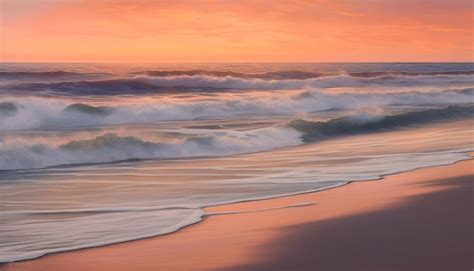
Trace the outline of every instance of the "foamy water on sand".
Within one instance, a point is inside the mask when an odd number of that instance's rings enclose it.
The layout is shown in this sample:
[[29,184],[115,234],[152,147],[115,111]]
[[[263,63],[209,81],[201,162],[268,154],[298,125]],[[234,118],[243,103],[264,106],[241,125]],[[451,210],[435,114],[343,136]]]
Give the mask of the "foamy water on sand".
[[473,150],[472,132],[474,77],[474,65],[467,64],[206,64],[157,66],[55,64],[0,64],[0,77],[0,262],[34,258],[49,253],[109,244],[169,233],[202,220],[206,215],[202,207],[232,202],[260,199],[327,189],[351,182],[377,179],[384,175],[430,166],[452,163],[467,158],[466,153]]

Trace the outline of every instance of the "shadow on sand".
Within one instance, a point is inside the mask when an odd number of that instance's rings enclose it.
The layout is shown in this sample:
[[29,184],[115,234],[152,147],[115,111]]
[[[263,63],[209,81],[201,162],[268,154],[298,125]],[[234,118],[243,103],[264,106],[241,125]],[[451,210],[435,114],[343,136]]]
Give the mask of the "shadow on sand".
[[474,266],[473,243],[473,193],[474,175],[423,183],[417,185],[450,185],[447,189],[421,196],[409,198],[402,204],[389,208],[326,221],[309,223],[293,226],[283,229],[284,234],[281,238],[264,245],[260,250],[261,255],[257,255],[262,262],[228,268],[227,271],[289,271],[320,270],[324,271],[341,270],[385,271],[460,270],[472,271]]

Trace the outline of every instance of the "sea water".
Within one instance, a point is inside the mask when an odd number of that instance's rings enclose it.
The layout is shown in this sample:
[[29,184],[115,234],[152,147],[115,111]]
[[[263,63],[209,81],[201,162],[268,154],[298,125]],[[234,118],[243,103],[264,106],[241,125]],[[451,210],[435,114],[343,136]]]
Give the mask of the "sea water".
[[91,63],[77,64],[3,63],[0,69],[0,262],[34,258],[49,253],[110,244],[170,233],[200,221],[207,215],[203,208],[207,206],[310,192],[339,186],[355,181],[377,180],[382,176],[429,166],[447,164],[468,158],[467,153],[473,150],[472,123],[474,112],[474,64],[438,63],[425,64],[389,63],[223,64],[122,64]]

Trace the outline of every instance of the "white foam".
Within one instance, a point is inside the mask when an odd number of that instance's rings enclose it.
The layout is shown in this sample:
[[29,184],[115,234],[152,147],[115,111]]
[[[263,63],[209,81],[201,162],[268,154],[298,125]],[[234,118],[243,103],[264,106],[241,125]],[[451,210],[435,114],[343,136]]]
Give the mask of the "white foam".
[[[114,101],[108,105],[117,107],[108,114],[99,115],[83,112],[67,111],[63,110],[73,102],[67,99],[29,97],[21,98],[0,98],[0,102],[12,102],[17,105],[18,111],[14,114],[0,116],[0,131],[7,131],[46,127],[72,127],[102,125],[143,123],[170,120],[187,120],[207,118],[231,118],[246,115],[293,115],[337,108],[350,110],[362,107],[382,107],[392,105],[428,105],[472,103],[473,95],[468,91],[445,91],[441,90],[423,91],[411,91],[399,93],[382,93],[378,92],[374,93],[359,91],[336,93],[330,93],[317,89],[310,89],[303,91],[298,90],[281,92],[256,92],[232,94],[228,93],[215,94],[210,98],[198,95],[192,95],[188,98],[176,97],[168,97],[164,99],[137,100],[137,104],[127,104]],[[123,101],[134,100],[125,97]]]
[[[100,177],[92,184],[94,188],[88,193],[87,183],[73,178],[65,173],[64,178],[47,180],[45,184],[10,184],[10,189],[3,187],[4,201],[5,206],[12,205],[12,194],[22,191],[21,199],[31,193],[49,193],[55,197],[47,199],[35,197],[30,203],[23,199],[17,208],[41,208],[41,211],[30,210],[3,212],[0,230],[0,262],[8,262],[36,258],[46,254],[112,244],[171,233],[200,221],[206,216],[271,211],[286,208],[302,207],[315,204],[305,202],[265,209],[245,210],[234,210],[226,212],[205,212],[200,208],[214,205],[265,199],[311,192],[342,186],[348,181],[374,180],[386,175],[422,167],[446,164],[465,159],[467,156],[462,152],[444,152],[375,156],[366,156],[362,163],[333,165],[326,171],[324,167],[314,168],[311,172],[299,168],[286,169],[290,174],[283,178],[277,174],[263,174],[253,178],[243,178],[233,181],[228,179],[232,174],[232,167],[228,168],[229,172],[214,180],[210,186],[197,180],[191,184],[175,183],[169,192],[168,183],[157,180],[153,183],[156,187],[149,187],[150,183],[131,182],[126,186],[118,180],[103,187]],[[66,195],[72,193],[87,193],[87,202],[80,203],[97,207],[81,209],[74,202],[74,198]],[[296,156],[298,160],[307,159],[306,163],[315,158],[313,154],[308,153],[306,157]],[[67,204],[60,202],[57,193],[65,193]],[[96,206],[112,206],[123,204],[136,207],[113,207],[101,208]],[[118,166],[116,176],[129,173],[122,173]],[[112,194],[121,195],[127,196],[114,199]],[[56,207],[61,206],[62,209],[49,209],[45,206]],[[257,168],[265,164],[259,165],[253,161],[249,161]]]

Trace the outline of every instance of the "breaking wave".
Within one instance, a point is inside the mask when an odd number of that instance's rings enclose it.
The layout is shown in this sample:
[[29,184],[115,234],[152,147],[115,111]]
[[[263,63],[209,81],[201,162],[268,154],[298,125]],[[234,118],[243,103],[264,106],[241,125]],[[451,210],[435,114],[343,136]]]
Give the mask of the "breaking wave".
[[71,103],[66,99],[33,97],[0,99],[0,131],[19,130],[52,126],[59,127],[93,126],[98,125],[143,123],[168,120],[216,119],[237,117],[247,115],[282,115],[293,116],[302,113],[310,113],[328,110],[353,110],[361,107],[398,106],[416,106],[420,105],[439,106],[472,103],[473,99],[474,88],[426,92],[412,91],[399,93],[381,92],[377,93],[355,92],[329,93],[318,90],[275,92],[258,96],[258,93],[222,94],[216,94],[210,99],[203,99],[202,94],[196,98],[169,97],[165,100],[160,99],[152,101],[133,103],[127,98],[128,104],[115,104],[106,106],[83,103]]
[[443,121],[458,120],[474,116],[474,105],[468,106],[451,106],[441,109],[434,109],[408,112],[396,115],[359,114],[330,120],[325,122],[314,122],[300,119],[292,121],[286,126],[277,126],[246,131],[221,130],[202,134],[187,136],[178,142],[169,143],[132,136],[122,136],[112,133],[108,133],[88,139],[73,140],[65,143],[57,145],[46,143],[19,142],[13,139],[0,142],[0,170],[36,168],[65,164],[94,163],[108,162],[135,159],[152,159],[231,155],[270,150],[276,148],[299,145],[301,143],[344,136],[397,129]]
[[40,168],[51,166],[68,164],[97,163],[120,161],[135,159],[155,159],[227,155],[263,151],[281,147],[301,144],[300,134],[294,130],[283,127],[271,127],[250,131],[226,131],[212,132],[199,135],[189,136],[175,143],[168,143],[141,138],[134,136],[122,136],[112,133],[108,133],[89,139],[73,140],[63,144],[22,142],[14,139],[0,142],[0,170],[6,170]]
[[415,125],[419,125],[451,120],[460,119],[474,116],[474,106],[451,106],[441,109],[433,109],[421,111],[416,111],[408,112],[396,115],[378,115],[366,114],[344,117],[330,120],[326,122],[314,122],[300,119],[290,122],[288,126],[295,129],[303,134],[302,139],[307,142],[336,137],[397,129],[409,127]]

